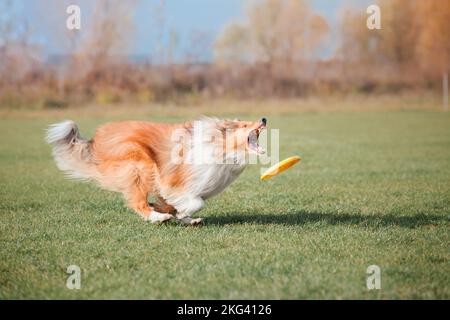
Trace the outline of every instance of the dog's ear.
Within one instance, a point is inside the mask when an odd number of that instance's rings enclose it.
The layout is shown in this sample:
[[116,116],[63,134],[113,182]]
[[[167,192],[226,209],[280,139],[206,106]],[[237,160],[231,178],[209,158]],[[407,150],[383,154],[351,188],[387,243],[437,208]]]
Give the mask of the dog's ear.
[[224,120],[218,121],[216,125],[219,130],[223,131],[231,129],[236,129],[234,128],[238,127],[238,123],[235,122],[237,121],[231,120],[226,120],[228,119]]

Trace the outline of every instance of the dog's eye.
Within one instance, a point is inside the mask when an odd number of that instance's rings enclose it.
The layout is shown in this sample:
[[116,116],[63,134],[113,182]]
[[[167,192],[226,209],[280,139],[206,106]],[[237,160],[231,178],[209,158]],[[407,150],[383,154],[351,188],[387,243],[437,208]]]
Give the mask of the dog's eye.
[[242,126],[245,128],[247,128],[247,124],[246,124]]

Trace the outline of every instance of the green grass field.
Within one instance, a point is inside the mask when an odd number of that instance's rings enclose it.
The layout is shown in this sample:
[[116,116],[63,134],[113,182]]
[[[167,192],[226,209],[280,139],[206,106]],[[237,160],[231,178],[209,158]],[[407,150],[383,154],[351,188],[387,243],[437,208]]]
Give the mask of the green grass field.
[[[267,182],[259,182],[259,165],[250,166],[238,180],[221,195],[208,201],[206,208],[197,215],[207,218],[205,226],[196,228],[174,224],[155,226],[143,221],[125,206],[120,195],[99,189],[95,185],[65,180],[52,161],[49,147],[43,142],[44,127],[63,118],[55,115],[33,117],[9,116],[0,120],[0,299],[107,298],[134,299],[241,299],[361,299],[450,298],[450,114],[432,111],[390,111],[386,112],[339,113],[261,114],[269,118],[269,128],[280,128],[280,159],[299,154],[303,159],[300,164]],[[84,136],[90,136],[97,125],[115,119],[136,118],[132,113],[121,116],[80,116],[75,109],[63,115],[77,120]],[[381,268],[381,290],[368,290],[366,286],[366,268],[373,263]],[[80,291],[66,289],[67,270],[68,265],[78,265],[82,271]],[[149,110],[138,115],[142,119],[178,121],[185,116],[153,116]],[[252,115],[244,114],[242,119],[250,119]]]

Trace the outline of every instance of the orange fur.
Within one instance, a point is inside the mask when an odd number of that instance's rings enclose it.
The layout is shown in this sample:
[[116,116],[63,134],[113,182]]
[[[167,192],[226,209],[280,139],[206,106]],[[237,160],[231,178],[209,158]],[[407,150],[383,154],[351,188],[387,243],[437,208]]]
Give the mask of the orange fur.
[[[150,219],[152,212],[175,214],[178,208],[185,208],[185,212],[180,215],[179,220],[194,221],[188,216],[203,206],[203,198],[206,198],[216,190],[220,191],[233,181],[242,170],[230,167],[232,175],[225,184],[219,181],[216,189],[206,190],[204,196],[196,193],[189,197],[189,192],[200,190],[198,184],[208,184],[208,177],[204,181],[193,175],[201,173],[201,167],[194,172],[192,165],[188,163],[174,163],[171,158],[176,142],[171,140],[175,129],[192,137],[194,130],[194,123],[172,124],[165,124],[137,121],[126,121],[107,124],[98,128],[93,138],[89,141],[82,139],[79,135],[78,128],[74,122],[67,121],[51,127],[47,136],[48,142],[54,146],[54,157],[61,170],[68,172],[73,176],[96,180],[103,188],[122,193],[130,207],[146,219]],[[249,132],[261,127],[261,122],[252,122],[211,119],[206,121],[214,132],[220,132],[218,141],[211,142],[223,156],[228,152],[227,148],[231,147],[231,151],[242,150],[247,150]],[[190,153],[189,145],[182,144],[183,148],[178,151],[178,156],[185,157]],[[226,130],[232,130],[232,141],[225,141],[222,137]],[[149,194],[157,196],[157,201],[152,204],[147,203]],[[176,199],[172,203],[165,198],[163,194],[172,199]],[[185,205],[178,203],[185,200],[189,203]],[[215,175],[209,173],[210,180]],[[196,186],[192,184],[195,179]],[[228,175],[228,170],[223,172]]]
[[[148,194],[160,195],[154,180],[157,175],[166,169],[164,164],[170,163],[170,154],[167,150],[171,144],[170,139],[173,129],[180,128],[182,125],[155,124],[146,122],[127,121],[108,124],[99,128],[93,138],[92,152],[93,156],[100,164],[98,168],[102,177],[98,180],[103,187],[123,193],[128,202],[129,206],[144,217],[148,217],[153,209],[147,202]],[[182,170],[177,170],[168,176],[162,179],[161,183],[167,183],[174,188],[182,188],[184,181]],[[169,206],[160,196],[158,207],[162,211],[168,212],[173,211],[173,207]]]

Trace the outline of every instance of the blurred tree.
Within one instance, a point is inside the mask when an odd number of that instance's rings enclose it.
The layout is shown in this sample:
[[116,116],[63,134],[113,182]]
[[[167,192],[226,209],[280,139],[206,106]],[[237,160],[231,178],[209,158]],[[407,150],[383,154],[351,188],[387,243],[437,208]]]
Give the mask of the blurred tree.
[[443,73],[448,73],[450,66],[450,1],[433,0],[421,1],[416,1],[416,10],[419,14],[417,20],[418,28],[420,32],[416,40],[417,42],[416,52],[421,66],[425,73],[433,77],[439,76]]
[[365,73],[367,77],[376,74],[394,81],[415,83],[420,82],[426,77],[436,79],[438,75],[448,72],[450,60],[450,1],[432,0],[379,0],[378,3],[381,9],[382,30],[367,30],[364,21],[366,17],[365,12],[348,10],[344,14],[340,27],[341,33],[341,40],[338,57],[349,72],[359,76]]
[[12,0],[0,1],[0,90],[2,84],[5,85],[21,86],[21,81],[31,72],[41,66],[39,62],[41,63],[42,53],[39,49],[31,40],[32,31],[29,26],[29,22],[27,17],[21,16],[17,11]]
[[215,43],[215,54],[216,60],[222,63],[251,62],[259,62],[266,63],[270,69],[289,69],[293,64],[317,57],[317,49],[329,30],[328,24],[324,18],[312,12],[305,0],[263,0],[255,3],[249,7],[245,22],[231,24],[224,30]]
[[338,55],[343,62],[347,64],[355,64],[363,60],[370,61],[374,59],[371,53],[373,46],[369,45],[378,41],[377,33],[370,33],[365,25],[366,17],[362,13],[347,9],[342,12],[342,14],[339,28],[340,38],[339,47],[337,51]]
[[243,25],[236,23],[234,23],[225,28],[220,37],[216,41],[214,45],[214,58],[216,62],[220,64],[235,63],[248,63],[252,61],[251,54],[250,41],[248,29]]
[[416,18],[421,13],[417,11],[417,0],[380,0],[379,3],[381,9],[383,29],[379,31],[380,37],[378,45],[379,62],[384,63],[389,63],[392,71],[396,74],[401,74],[410,73],[412,68],[416,68],[416,56],[415,51],[417,34],[421,31],[417,29]]
[[89,29],[83,32],[86,36],[81,41],[79,46],[76,51],[78,59],[84,59],[89,62],[90,68],[101,69],[111,62],[112,56],[126,55],[128,46],[132,40],[133,28],[133,16],[137,1],[129,1],[125,2],[118,0],[98,0],[94,8],[90,21],[86,24]]

